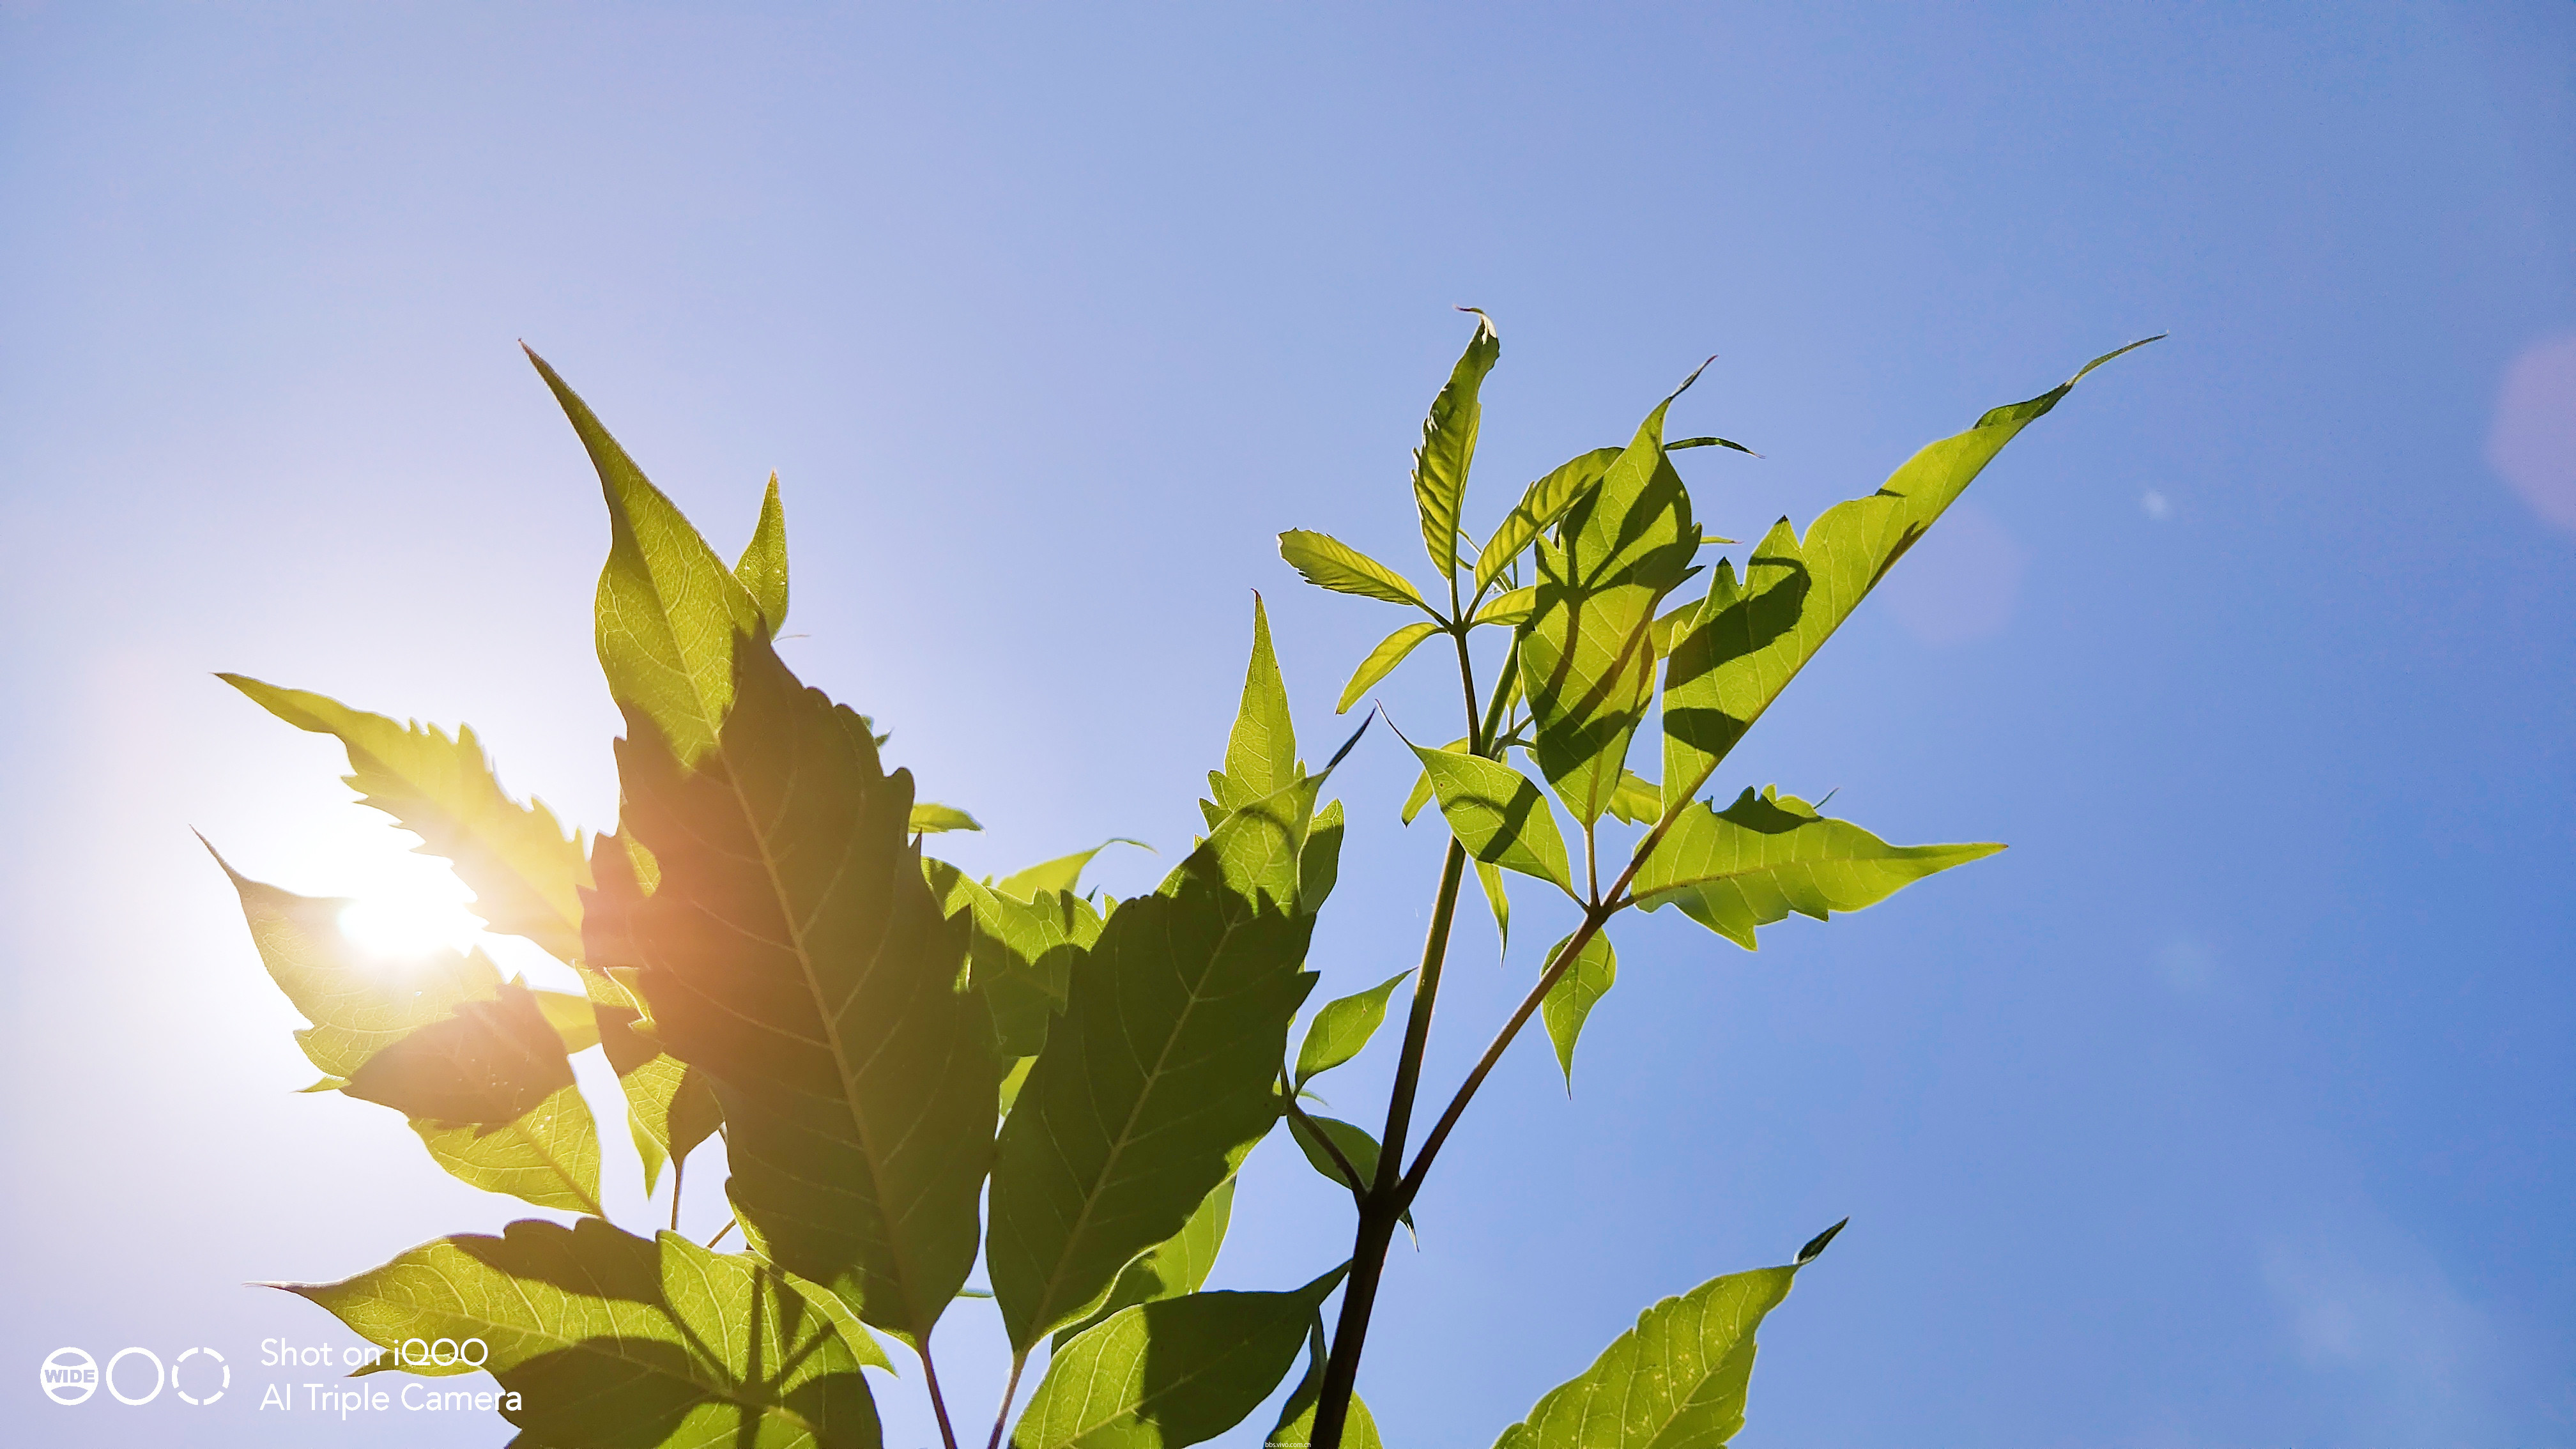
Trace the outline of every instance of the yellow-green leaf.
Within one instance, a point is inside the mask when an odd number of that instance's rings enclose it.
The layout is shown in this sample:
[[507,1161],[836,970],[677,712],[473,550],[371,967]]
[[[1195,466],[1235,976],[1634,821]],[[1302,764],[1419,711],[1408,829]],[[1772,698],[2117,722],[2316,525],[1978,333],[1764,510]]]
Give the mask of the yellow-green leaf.
[[1610,465],[1622,455],[1622,448],[1595,449],[1568,461],[1528,486],[1521,501],[1489,537],[1480,554],[1475,577],[1475,588],[1479,595],[1507,570],[1514,559],[1561,519],[1566,511],[1600,482]]
[[1292,1365],[1316,1307],[1343,1276],[1338,1269],[1299,1290],[1282,1293],[1197,1293],[1126,1308],[1070,1341],[1055,1357],[1011,1435],[1012,1449],[1173,1449],[1205,1441],[1232,1428],[1268,1397]]
[[1489,319],[1480,311],[1474,310],[1478,322],[1470,341],[1430,409],[1422,428],[1423,442],[1415,452],[1412,484],[1426,547],[1434,566],[1445,576],[1456,573],[1460,512],[1480,426],[1479,387],[1499,358],[1499,339]]
[[1354,1059],[1365,1047],[1383,1021],[1392,992],[1413,974],[1408,968],[1365,991],[1335,999],[1320,1009],[1309,1025],[1298,1054],[1294,1082],[1299,1089],[1316,1076]]
[[1535,614],[1539,596],[1537,587],[1532,585],[1502,593],[1489,600],[1474,614],[1471,623],[1478,626],[1489,625],[1517,626],[1528,621]]
[[1531,781],[1503,763],[1468,754],[1412,747],[1423,764],[1450,830],[1474,858],[1545,880],[1572,894],[1572,881],[1565,842],[1544,795]]
[[777,477],[774,472],[770,475],[754,534],[733,569],[733,574],[752,598],[773,639],[784,625],[789,605],[789,572],[785,527]]
[[1127,1307],[1198,1292],[1210,1274],[1229,1226],[1237,1179],[1230,1177],[1208,1195],[1175,1236],[1139,1255],[1123,1269],[1102,1306],[1083,1321],[1055,1333],[1052,1347],[1059,1352],[1072,1338]]
[[1231,798],[1220,798],[1217,804],[1229,808],[1288,789],[1298,778],[1295,735],[1284,683],[1276,659],[1261,597],[1255,592],[1253,642],[1238,713],[1226,751],[1225,775],[1231,786]]
[[1428,609],[1415,587],[1396,571],[1328,535],[1304,530],[1290,530],[1279,535],[1281,556],[1309,582],[1327,589]]
[[918,802],[912,806],[908,819],[908,829],[917,834],[957,831],[982,831],[982,826],[969,813],[959,808],[934,802]]
[[[1542,1014],[1570,1093],[1572,1060],[1577,1039],[1591,1011],[1616,982],[1616,957],[1607,932],[1596,931],[1543,999]],[[1570,935],[1550,950],[1548,957],[1552,962],[1571,940]]]
[[1780,921],[1793,912],[1823,921],[1831,912],[1859,910],[1924,877],[2002,850],[2003,845],[1990,843],[1895,847],[1849,822],[1821,817],[1806,801],[1767,788],[1759,795],[1749,788],[1722,813],[1703,801],[1688,806],[1640,867],[1630,890],[1647,911],[1671,902],[1706,927],[1750,950],[1756,949],[1755,927]]
[[1370,688],[1392,671],[1423,641],[1439,631],[1439,626],[1429,621],[1419,621],[1399,628],[1374,647],[1355,672],[1337,703],[1336,713],[1345,713]]

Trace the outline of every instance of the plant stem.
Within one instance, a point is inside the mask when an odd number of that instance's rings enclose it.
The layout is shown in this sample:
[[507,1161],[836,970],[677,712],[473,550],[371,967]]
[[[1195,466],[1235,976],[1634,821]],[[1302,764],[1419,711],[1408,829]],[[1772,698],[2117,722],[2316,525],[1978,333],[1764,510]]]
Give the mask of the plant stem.
[[1341,1173],[1357,1199],[1364,1200],[1371,1187],[1347,1155],[1314,1121],[1295,1100],[1293,1082],[1284,1098],[1286,1112],[1295,1127],[1301,1127],[1322,1145]]
[[957,1449],[957,1442],[944,1401],[930,1350],[929,1339],[925,1336],[916,1348],[922,1363],[928,1394],[946,1449]]
[[680,1225],[680,1214],[681,1192],[684,1180],[685,1158],[674,1160],[673,1167],[673,1195],[671,1203],[670,1230],[676,1233]]
[[1000,1449],[1012,1404],[1027,1361],[1027,1350],[1021,1350],[1014,1354],[1005,1390],[986,1449]]

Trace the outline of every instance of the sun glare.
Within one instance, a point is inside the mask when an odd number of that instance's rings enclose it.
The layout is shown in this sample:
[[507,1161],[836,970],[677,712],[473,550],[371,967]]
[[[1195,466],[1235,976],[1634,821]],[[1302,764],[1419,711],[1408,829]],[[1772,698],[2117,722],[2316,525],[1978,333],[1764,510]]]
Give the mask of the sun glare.
[[472,945],[483,924],[453,898],[426,890],[378,890],[351,901],[338,918],[344,934],[366,954],[389,960],[411,960],[440,953],[462,951]]

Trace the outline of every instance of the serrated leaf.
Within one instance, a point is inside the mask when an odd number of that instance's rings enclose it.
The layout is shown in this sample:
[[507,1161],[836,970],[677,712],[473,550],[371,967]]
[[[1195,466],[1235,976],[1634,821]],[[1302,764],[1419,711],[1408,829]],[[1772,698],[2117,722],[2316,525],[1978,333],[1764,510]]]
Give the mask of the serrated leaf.
[[983,827],[967,812],[959,808],[934,802],[918,802],[911,807],[908,818],[908,828],[916,834],[958,831],[981,831]]
[[1321,1008],[1310,1022],[1298,1054],[1294,1078],[1295,1087],[1302,1088],[1316,1076],[1354,1059],[1366,1046],[1383,1021],[1392,992],[1413,974],[1408,969],[1365,991],[1335,999]]
[[1831,912],[1859,910],[1924,877],[2004,849],[1992,843],[1895,847],[1849,822],[1821,817],[1803,800],[1767,788],[1758,796],[1750,787],[1722,813],[1703,801],[1687,807],[1638,871],[1630,892],[1645,910],[1676,903],[1691,918],[1748,950],[1756,949],[1755,927],[1782,921],[1791,911],[1823,921]]
[[1255,592],[1253,642],[1237,717],[1229,737],[1224,773],[1233,793],[1220,797],[1217,803],[1228,808],[1290,788],[1298,776],[1295,735],[1284,683],[1278,667],[1261,598]]
[[453,1176],[483,1190],[513,1196],[537,1206],[598,1216],[602,1211],[599,1200],[600,1147],[595,1121],[578,1089],[567,1084],[512,1121],[494,1123],[447,1123],[416,1117],[408,1122],[437,1164]]
[[1536,757],[1551,786],[1580,826],[1588,828],[1601,816],[1618,784],[1628,748],[1653,693],[1655,655],[1649,629],[1663,598],[1686,577],[1700,540],[1687,492],[1660,444],[1669,397],[1647,415],[1631,443],[1604,472],[1600,484],[1566,511],[1554,543],[1542,539],[1537,547],[1538,610],[1519,632],[1521,676],[1536,727]]
[[1087,902],[1060,890],[1043,890],[1028,900],[1015,899],[969,879],[947,862],[926,858],[923,869],[943,913],[954,918],[961,910],[972,913],[969,987],[985,1001],[993,1019],[996,1047],[1007,1058],[1033,1057],[1042,1047],[1051,1020],[1064,1006],[1072,965],[1097,940],[1103,920]]
[[1337,703],[1336,714],[1344,713],[1373,686],[1391,672],[1424,640],[1439,632],[1439,626],[1429,621],[1418,621],[1399,628],[1374,647],[1355,672]]
[[654,1030],[670,1053],[713,1077],[728,1132],[729,1194],[749,1233],[778,1264],[856,1303],[865,1321],[919,1343],[963,1282],[976,1254],[976,1200],[991,1155],[990,1126],[1001,1068],[984,1004],[961,989],[971,929],[942,915],[908,832],[914,785],[908,770],[884,771],[865,720],[797,682],[762,637],[738,639],[732,709],[714,746],[688,769],[641,705],[627,707],[629,735],[617,747],[626,831],[651,852],[661,873],[652,893],[624,903],[594,894],[590,913],[623,904],[632,919],[599,922],[635,952]]
[[351,1075],[344,1094],[394,1108],[407,1117],[459,1124],[502,1124],[516,1119],[575,1081],[564,1043],[529,989],[514,983],[504,983],[495,999],[460,1002],[448,1019],[423,1026],[371,1055]]
[[1102,1306],[1086,1319],[1054,1334],[1052,1348],[1059,1353],[1073,1337],[1129,1306],[1198,1292],[1208,1278],[1229,1226],[1237,1179],[1228,1178],[1200,1204],[1177,1235],[1139,1255],[1123,1269]]
[[597,647],[612,697],[631,714],[649,720],[681,765],[691,767],[715,748],[733,699],[735,638],[764,631],[760,606],[671,501],[654,487],[585,403],[542,358],[529,356],[562,406],[599,474],[611,521],[611,547],[596,594]]
[[1787,1296],[1800,1264],[1726,1275],[1652,1306],[1583,1373],[1542,1397],[1527,1417],[1498,1438],[1496,1449],[1722,1449],[1743,1427],[1746,1392],[1756,1352],[1755,1334],[1762,1320]]
[[503,979],[481,951],[436,951],[411,960],[387,961],[367,958],[348,940],[339,923],[351,900],[301,896],[239,875],[219,854],[214,856],[237,890],[255,945],[273,981],[312,1025],[294,1034],[310,1064],[333,1078],[348,1078],[378,1051],[421,1028],[450,1017],[460,1003],[497,997]]
[[421,839],[419,852],[447,859],[475,896],[474,911],[497,933],[525,936],[564,961],[579,955],[579,888],[589,880],[580,838],[569,838],[541,800],[522,805],[502,790],[472,729],[460,726],[453,741],[435,726],[408,724],[348,707],[328,697],[229,673],[217,675],[290,725],[337,738],[346,749],[352,773],[344,779],[366,803]]
[[1741,583],[1723,562],[1690,630],[1669,650],[1663,711],[1663,779],[1674,807],[1695,796],[1716,766],[1882,577],[2025,425],[2048,412],[2086,373],[2142,342],[2096,359],[2062,385],[2028,401],[1991,410],[1969,431],[1927,445],[1901,466],[1875,494],[1835,505],[1815,521],[1803,541],[1785,517],[1753,548]]
[[1135,1254],[1171,1237],[1269,1129],[1278,1112],[1272,1090],[1289,1023],[1316,978],[1300,971],[1313,921],[1294,909],[1299,847],[1317,780],[1232,812],[1152,895],[1126,901],[1107,921],[1093,949],[1075,966],[1067,1002],[1002,1129],[992,1187],[987,1269],[1012,1341],[1020,1351],[1091,1312]]
[[1529,485],[1520,502],[1489,537],[1480,554],[1475,577],[1475,590],[1480,595],[1509,567],[1513,560],[1560,520],[1567,510],[1595,487],[1624,450],[1613,447],[1593,450],[1575,457]]
[[769,477],[755,532],[733,569],[734,576],[750,596],[773,639],[786,621],[789,603],[789,571],[785,527],[777,477],[774,471]]
[[1536,611],[1539,596],[1537,587],[1533,585],[1512,590],[1495,596],[1477,610],[1470,622],[1476,626],[1495,625],[1516,626],[1529,620]]
[[1098,846],[1043,862],[1002,878],[993,888],[1004,895],[1026,901],[1045,891],[1071,893],[1078,890],[1081,875],[1091,860],[1111,844],[1124,844],[1152,851],[1143,841],[1114,836]]
[[1542,791],[1509,765],[1467,754],[1413,747],[1422,762],[1450,829],[1474,859],[1535,876],[1573,894],[1566,844]]
[[[543,1221],[513,1222],[500,1237],[465,1235],[436,1240],[339,1284],[277,1285],[319,1304],[371,1343],[398,1353],[406,1340],[482,1340],[488,1351],[487,1367],[518,1403],[501,1410],[527,1445],[760,1446],[764,1449],[879,1449],[876,1411],[857,1358],[831,1319],[793,1286],[749,1256],[715,1254],[669,1232],[649,1242],[588,1218],[570,1228]],[[406,1371],[427,1374],[470,1372],[471,1368],[404,1365]]]
[[1477,324],[1471,339],[1430,409],[1422,428],[1423,442],[1415,452],[1412,486],[1430,560],[1444,577],[1456,572],[1460,512],[1480,426],[1479,388],[1499,358],[1499,339],[1489,319],[1477,310]]
[[1429,609],[1413,585],[1396,571],[1328,535],[1305,530],[1289,530],[1278,536],[1281,555],[1309,582],[1325,589]]
[[[1283,1406],[1279,1420],[1264,1442],[1264,1449],[1312,1449],[1314,1424],[1327,1357],[1320,1318],[1309,1323],[1308,1369]],[[1344,1449],[1383,1449],[1382,1438],[1365,1403],[1355,1392],[1349,1403],[1340,1442]]]
[[1011,1435],[1013,1449],[1174,1449],[1206,1441],[1236,1425],[1265,1399],[1292,1366],[1312,1313],[1343,1275],[1338,1269],[1300,1290],[1282,1293],[1198,1293],[1139,1305],[1121,1311],[1072,1340],[1054,1359]]
[[[1616,982],[1616,956],[1606,932],[1596,931],[1576,956],[1573,963],[1550,988],[1542,1003],[1542,1014],[1570,1093],[1572,1062],[1577,1039],[1591,1011]],[[1552,962],[1572,939],[1570,934],[1547,953]]]
[[671,1056],[643,1025],[644,999],[630,983],[639,978],[640,961],[621,929],[636,918],[635,904],[647,890],[637,868],[652,863],[648,851],[614,833],[594,840],[595,893],[616,903],[590,922],[580,972],[606,1058],[617,1076],[627,1108],[630,1136],[642,1162],[647,1195],[653,1193],[664,1161],[682,1162],[722,1125],[722,1113],[708,1074]]

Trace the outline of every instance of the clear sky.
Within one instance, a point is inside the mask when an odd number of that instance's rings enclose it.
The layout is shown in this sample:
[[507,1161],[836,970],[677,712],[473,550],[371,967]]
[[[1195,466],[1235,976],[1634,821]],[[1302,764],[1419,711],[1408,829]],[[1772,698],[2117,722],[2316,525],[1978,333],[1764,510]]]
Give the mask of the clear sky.
[[[1745,1446],[2576,1446],[2576,225],[2576,4],[949,7],[8,4],[0,8],[0,981],[5,981],[0,1437],[19,1444],[498,1443],[502,1425],[258,1413],[261,1339],[348,1340],[323,1313],[247,1281],[339,1278],[420,1239],[521,1214],[438,1174],[384,1110],[319,1096],[198,828],[249,873],[312,894],[400,895],[437,879],[336,783],[334,749],[271,720],[211,677],[225,668],[480,732],[510,784],[597,828],[616,806],[587,607],[606,532],[589,468],[516,343],[546,352],[723,549],[739,545],[773,468],[791,521],[799,672],[893,729],[892,757],[991,827],[953,852],[980,872],[1131,834],[1164,850],[1109,859],[1100,879],[1125,895],[1185,850],[1238,688],[1253,588],[1267,597],[1313,758],[1347,671],[1393,618],[1299,584],[1273,552],[1278,529],[1318,527],[1411,565],[1407,447],[1477,304],[1502,331],[1469,520],[1481,529],[1544,467],[1610,441],[1710,352],[1675,426],[1741,438],[1767,457],[1684,455],[1704,520],[1739,538],[1871,488],[1911,450],[2139,335],[2173,337],[2098,374],[2004,456],[1730,762],[1724,788],[1775,781],[1898,840],[2008,840],[2015,849],[1829,926],[1793,920],[1748,956],[1665,914],[1632,928],[1567,1095],[1542,1044],[1515,1050],[1420,1203],[1421,1252],[1399,1249],[1362,1384],[1396,1446],[1481,1445],[1657,1298],[1854,1222],[1767,1330]],[[1336,995],[1411,963],[1440,842],[1394,820],[1411,771],[1387,735],[1344,772],[1352,851],[1313,958]],[[1287,1287],[1346,1252],[1345,1210],[1282,1142],[1257,1153],[1219,1286]],[[57,1345],[219,1348],[239,1370],[223,1404],[53,1407],[25,1377]],[[1431,1070],[1453,1080],[1553,939],[1533,896],[1509,961],[1464,931]],[[970,1305],[940,1343],[958,1397],[990,1402],[995,1332]],[[1396,722],[1438,731],[1452,708],[1429,671],[1383,691]],[[928,1442],[909,1380],[882,1394],[896,1446]],[[644,1222],[639,1183],[612,1170],[612,1206]]]

